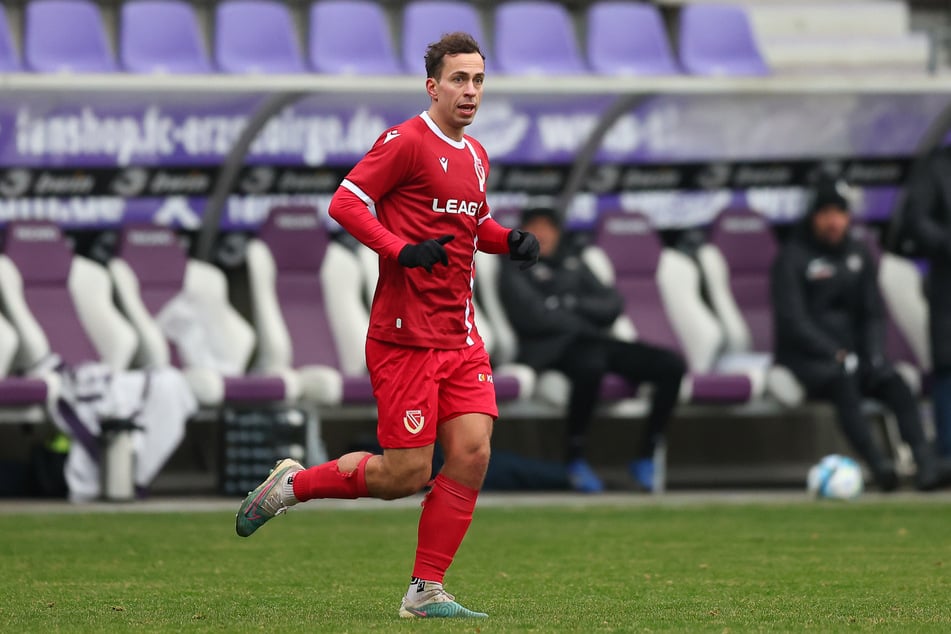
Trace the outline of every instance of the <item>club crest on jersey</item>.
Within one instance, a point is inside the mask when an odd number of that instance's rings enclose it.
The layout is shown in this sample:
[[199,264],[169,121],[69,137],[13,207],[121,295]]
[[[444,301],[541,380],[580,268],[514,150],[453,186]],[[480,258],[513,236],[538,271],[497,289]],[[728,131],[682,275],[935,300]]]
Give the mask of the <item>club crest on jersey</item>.
[[406,410],[403,421],[405,428],[412,434],[418,434],[423,428],[425,420],[421,410]]
[[432,210],[437,213],[458,214],[465,214],[471,216],[476,216],[483,206],[484,202],[468,201],[456,199],[448,199],[444,202],[439,199],[433,199]]
[[485,373],[478,373],[478,381],[483,382],[494,383],[493,375]]
[[484,166],[480,158],[476,156],[474,159],[474,166],[475,172],[479,183],[480,193],[485,191],[486,174]]

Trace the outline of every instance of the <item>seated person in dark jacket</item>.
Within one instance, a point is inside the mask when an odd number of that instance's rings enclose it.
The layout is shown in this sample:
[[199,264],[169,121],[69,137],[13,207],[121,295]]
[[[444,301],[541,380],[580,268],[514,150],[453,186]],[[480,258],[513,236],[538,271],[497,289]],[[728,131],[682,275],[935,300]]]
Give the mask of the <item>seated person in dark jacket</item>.
[[603,491],[603,484],[584,458],[586,434],[597,404],[602,377],[609,372],[616,373],[635,383],[646,382],[653,384],[652,400],[645,438],[629,467],[632,476],[642,488],[652,489],[654,472],[652,456],[676,404],[685,367],[683,360],[675,352],[640,342],[625,342],[611,336],[608,329],[623,311],[623,299],[615,288],[603,285],[582,260],[578,251],[561,239],[561,229],[556,211],[546,208],[532,208],[522,214],[521,227],[536,234],[540,244],[540,259],[536,266],[526,271],[513,271],[500,277],[500,294],[507,314],[519,338],[519,361],[539,370],[554,369],[563,372],[571,382],[568,410],[568,433],[566,455],[570,480],[576,490],[593,493]]
[[932,489],[948,482],[949,469],[937,456],[934,446],[926,440],[916,399],[904,381],[884,355],[885,323],[884,308],[877,284],[876,266],[864,244],[849,234],[850,218],[844,183],[826,180],[817,186],[810,210],[780,252],[771,272],[771,290],[775,329],[775,363],[788,367],[813,398],[830,401],[835,407],[838,423],[853,448],[867,464],[880,488],[889,492],[897,487],[898,480],[893,466],[876,443],[870,423],[861,415],[862,396],[876,397],[895,413],[903,441],[910,445],[917,465],[916,486],[923,490]]

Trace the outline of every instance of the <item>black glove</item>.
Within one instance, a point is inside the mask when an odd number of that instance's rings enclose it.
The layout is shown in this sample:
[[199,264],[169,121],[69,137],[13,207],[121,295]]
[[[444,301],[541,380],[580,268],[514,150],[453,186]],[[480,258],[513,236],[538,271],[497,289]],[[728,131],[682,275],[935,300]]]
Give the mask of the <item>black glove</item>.
[[433,266],[438,263],[448,266],[448,257],[443,245],[453,240],[454,235],[444,235],[437,239],[429,239],[415,245],[409,244],[402,248],[398,255],[399,264],[408,268],[423,267],[428,273],[432,273]]
[[509,234],[507,239],[510,252],[510,259],[518,261],[526,261],[519,267],[522,271],[534,265],[538,261],[540,248],[538,240],[532,233],[516,229],[513,229]]

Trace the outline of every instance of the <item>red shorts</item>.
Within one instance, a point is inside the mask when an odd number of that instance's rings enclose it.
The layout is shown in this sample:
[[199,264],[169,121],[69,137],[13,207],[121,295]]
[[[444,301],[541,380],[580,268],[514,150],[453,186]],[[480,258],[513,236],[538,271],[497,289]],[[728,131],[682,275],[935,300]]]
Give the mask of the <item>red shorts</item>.
[[378,409],[378,440],[382,448],[411,448],[431,445],[436,441],[438,424],[464,414],[481,413],[497,419],[498,413],[494,384],[488,356],[481,341],[474,345],[452,350],[432,349],[403,346],[368,338],[366,345],[366,360]]

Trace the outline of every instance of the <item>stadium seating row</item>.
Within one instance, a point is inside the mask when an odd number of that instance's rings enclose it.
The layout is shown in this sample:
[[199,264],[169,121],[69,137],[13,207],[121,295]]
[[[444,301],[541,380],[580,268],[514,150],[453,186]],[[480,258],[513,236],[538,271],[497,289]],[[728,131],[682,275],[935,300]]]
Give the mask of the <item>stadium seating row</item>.
[[582,54],[571,15],[562,3],[545,0],[501,2],[494,11],[490,48],[478,9],[470,3],[433,0],[412,1],[402,10],[401,54],[397,54],[384,7],[369,0],[318,0],[309,7],[306,54],[302,54],[292,13],[286,4],[272,0],[227,0],[215,6],[212,62],[193,7],[183,0],[128,0],[121,5],[118,29],[118,62],[112,52],[99,8],[92,0],[31,0],[25,7],[22,63],[14,45],[4,12],[0,8],[0,70],[44,72],[222,73],[315,73],[368,75],[422,74],[425,46],[449,30],[469,31],[486,46],[489,70],[510,75],[573,75],[593,72],[606,75],[767,75],[744,8],[724,3],[685,6],[680,19],[678,58],[673,55],[661,15],[655,6],[637,2],[597,1],[586,10],[585,50]]
[[[603,281],[617,285],[626,301],[626,314],[615,326],[615,334],[623,338],[638,337],[681,351],[692,374],[682,394],[684,403],[745,403],[768,397],[793,406],[801,404],[804,396],[784,369],[772,366],[772,314],[769,289],[769,271],[779,247],[767,219],[749,210],[727,209],[709,227],[707,238],[694,257],[663,245],[645,217],[625,212],[602,214],[593,241],[582,256]],[[920,272],[912,262],[889,253],[882,253],[868,231],[859,226],[855,232],[864,233],[879,263],[879,284],[890,313],[887,348],[890,358],[901,363],[902,371],[915,390],[921,390],[923,374],[928,373],[927,313]],[[479,261],[481,276],[477,281],[478,298],[484,308],[494,335],[506,342],[491,349],[497,360],[509,360],[518,343],[493,294],[495,268],[487,257]],[[564,389],[546,388],[545,376],[539,378],[539,393],[564,400]],[[613,396],[607,383],[605,398]]]
[[[411,0],[402,7],[395,41],[386,7],[368,0],[318,0],[309,6],[306,28],[300,29],[289,6],[279,0],[224,0],[215,5],[212,30],[213,56],[208,54],[200,18],[187,0],[127,0],[120,5],[116,60],[96,0],[28,0],[23,21],[23,55],[19,55],[4,12],[0,6],[0,71],[176,73],[305,73],[388,75],[421,72],[424,46],[448,30],[471,31],[487,49],[489,71],[513,75],[567,75],[591,72],[608,76],[707,75],[747,75],[873,71],[924,72],[930,62],[932,45],[926,33],[910,33],[910,10],[905,2],[845,0],[820,4],[805,2],[685,3],[678,13],[675,58],[660,11],[650,3],[621,0],[599,0],[584,4],[577,27],[565,4],[546,0],[492,2],[491,30],[483,30],[483,6],[445,0]],[[298,46],[298,31],[305,31],[306,47]]]
[[[0,257],[0,290],[7,315],[0,328],[0,407],[7,411],[2,420],[43,420],[45,407],[57,399],[56,374],[36,371],[54,353],[69,365],[98,360],[117,368],[179,366],[205,410],[230,405],[309,403],[326,416],[350,408],[372,409],[373,401],[365,364],[364,343],[368,322],[367,298],[375,284],[376,256],[363,246],[354,251],[333,240],[312,207],[275,208],[246,250],[253,326],[230,305],[224,273],[206,263],[189,259],[177,236],[168,228],[151,226],[126,227],[107,269],[73,253],[57,225],[21,221],[7,226],[4,252]],[[619,338],[641,338],[682,351],[690,371],[681,394],[685,408],[797,406],[803,404],[802,391],[785,369],[772,366],[768,272],[777,247],[766,219],[748,210],[727,210],[718,217],[696,259],[664,245],[642,215],[606,213],[583,257],[603,280],[614,283],[626,298],[626,311],[613,328]],[[555,415],[565,406],[566,378],[556,372],[535,373],[515,362],[518,342],[497,297],[498,257],[478,253],[476,287],[477,321],[493,360],[497,394],[505,417]],[[879,254],[881,283],[890,313],[889,351],[914,386],[928,370],[926,312],[917,268],[891,254]],[[628,385],[619,377],[608,377],[603,386],[604,414],[627,418],[645,410],[643,387]],[[700,292],[705,284],[710,305]]]

